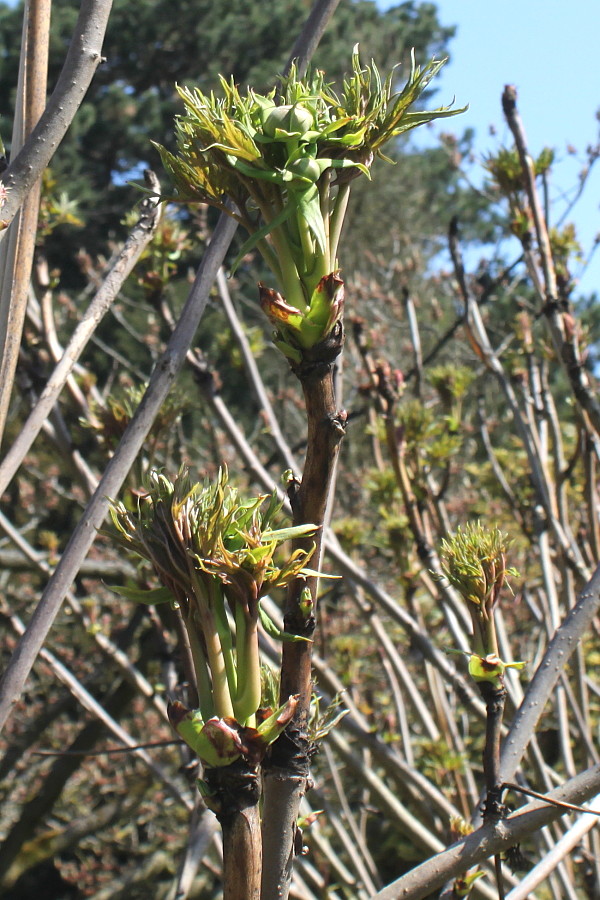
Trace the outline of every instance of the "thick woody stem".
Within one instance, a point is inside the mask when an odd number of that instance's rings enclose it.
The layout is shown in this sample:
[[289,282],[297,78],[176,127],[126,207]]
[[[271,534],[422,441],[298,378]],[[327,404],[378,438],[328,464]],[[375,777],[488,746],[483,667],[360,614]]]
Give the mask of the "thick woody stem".
[[[343,330],[340,326],[324,341],[304,354],[302,361],[294,370],[303,388],[307,419],[307,451],[301,483],[293,485],[290,494],[294,525],[310,523],[320,527],[314,536],[299,538],[293,548],[307,550],[314,544],[315,550],[311,560],[311,567],[318,570],[321,562],[323,535],[321,527],[324,523],[329,493],[341,441],[345,431],[346,413],[336,408],[334,381],[334,366],[343,344]],[[307,715],[311,691],[310,661],[312,645],[305,641],[284,643],[281,688],[282,703],[292,694],[300,694],[296,722]],[[298,579],[290,587],[284,612],[284,622],[286,631],[311,638],[315,627],[314,609],[308,615],[301,597],[303,590],[308,587],[315,605],[317,590],[317,579],[313,577],[306,580]]]
[[[311,673],[312,644],[310,640],[283,643],[280,696],[282,704],[292,695],[298,695],[299,699],[294,719],[273,746],[265,771],[265,793],[263,843],[265,858],[270,860],[263,877],[263,900],[288,897],[291,876],[297,817],[301,799],[306,790],[309,773],[309,739],[307,731],[312,686]],[[343,330],[340,323],[324,342],[305,352],[301,363],[293,367],[303,389],[307,415],[307,451],[301,484],[294,483],[290,495],[294,525],[309,523],[322,527],[341,439],[345,432],[346,413],[336,408],[334,384],[334,366],[343,344]],[[317,578],[299,579],[290,585],[284,612],[284,627],[287,632],[311,639],[316,625]],[[321,528],[313,537],[295,540],[294,548],[308,549],[316,544],[310,567],[318,570],[322,554],[323,533]],[[307,604],[306,588],[310,591],[310,599]]]
[[223,900],[260,900],[261,871],[262,863],[260,820],[258,805],[260,793],[259,779],[255,768],[241,760],[229,766],[207,770],[205,774],[205,780],[211,791],[211,805],[222,828],[223,840]]
[[486,705],[486,731],[483,762],[486,792],[486,798],[483,821],[497,820],[502,817],[502,806],[501,802],[502,784],[500,777],[500,754],[502,721],[506,697],[506,689],[503,684],[499,685],[489,682],[481,682],[478,687]]
[[[503,683],[497,684],[489,682],[481,682],[479,686],[481,695],[486,704],[486,732],[483,759],[483,763],[486,791],[486,797],[483,812],[483,819],[484,823],[498,822],[505,816],[506,812],[502,804],[502,795],[503,787],[500,777],[500,755],[502,722],[506,698],[506,689]],[[494,863],[499,900],[504,900],[504,888],[502,872],[502,864],[500,854],[495,854]]]

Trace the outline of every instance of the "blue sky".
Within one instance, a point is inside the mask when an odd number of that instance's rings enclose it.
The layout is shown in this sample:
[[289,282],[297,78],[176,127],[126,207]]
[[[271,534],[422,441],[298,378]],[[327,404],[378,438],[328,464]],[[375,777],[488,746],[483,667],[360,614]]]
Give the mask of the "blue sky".
[[[556,149],[556,160],[552,173],[552,214],[556,219],[565,206],[565,199],[576,184],[585,156],[586,147],[599,142],[599,123],[595,115],[600,106],[600,0],[437,0],[439,21],[444,25],[457,25],[457,33],[450,46],[452,58],[439,77],[436,103],[449,103],[454,94],[459,105],[469,104],[469,110],[457,119],[443,122],[441,127],[456,132],[469,126],[476,131],[476,149],[479,156],[494,150],[500,144],[511,145],[511,136],[502,119],[500,97],[505,84],[515,84],[518,90],[519,107],[533,155],[547,145]],[[589,251],[600,228],[600,164],[592,172],[584,199],[576,206],[569,219],[575,222],[585,252]],[[582,293],[600,292],[600,248],[592,264],[582,277],[579,288]],[[574,157],[566,151],[569,144],[578,149]],[[490,125],[496,129],[496,137],[490,136]]]

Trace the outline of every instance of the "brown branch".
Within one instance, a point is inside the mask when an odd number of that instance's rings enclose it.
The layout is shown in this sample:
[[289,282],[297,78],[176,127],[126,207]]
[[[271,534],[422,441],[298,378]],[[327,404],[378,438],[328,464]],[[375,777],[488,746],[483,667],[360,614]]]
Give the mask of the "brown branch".
[[[3,436],[11,398],[26,310],[35,248],[42,179],[38,178],[33,184],[10,230],[9,238],[0,250],[1,285],[0,302],[0,443]],[[29,136],[43,112],[46,98],[51,3],[47,0],[34,0],[26,6],[17,107],[13,137],[13,153],[21,147],[24,139]]]
[[205,772],[205,779],[211,794],[207,804],[216,814],[223,831],[223,900],[260,900],[262,849],[258,804],[260,793],[260,784],[257,770],[241,760],[228,766],[210,769]]
[[544,286],[542,294],[543,308],[557,355],[564,367],[573,393],[581,408],[583,419],[588,429],[592,428],[596,434],[600,434],[600,405],[594,396],[583,364],[575,321],[565,299],[561,298],[547,226],[537,190],[534,164],[528,149],[525,131],[517,107],[517,91],[513,85],[506,85],[502,97],[502,105],[505,118],[514,138],[521,165],[524,187],[533,219]]
[[[305,792],[309,773],[309,741],[307,729],[312,689],[311,663],[312,653],[312,637],[316,624],[317,579],[311,576],[306,581],[299,579],[290,586],[284,611],[285,631],[310,639],[283,643],[280,696],[283,703],[291,695],[298,695],[299,699],[294,719],[274,745],[265,768],[264,854],[271,864],[264,870],[263,899],[287,896],[291,877],[296,822],[300,801]],[[315,536],[297,540],[293,549],[315,547],[310,567],[319,570],[323,546],[323,526],[340,443],[345,431],[346,414],[335,406],[334,365],[343,345],[343,330],[340,323],[326,340],[305,353],[301,363],[293,368],[303,388],[307,419],[307,451],[301,484],[293,483],[289,492],[294,524],[311,523],[321,527]],[[305,588],[310,590],[310,600],[307,604]]]
[[[55,89],[39,121],[19,152],[3,175],[2,181],[7,190],[6,201],[1,211],[0,227],[5,229],[21,206],[25,198],[48,164],[64,136],[84,98],[95,71],[101,60],[101,48],[113,0],[83,0],[71,42]],[[0,230],[0,241],[4,237],[5,231]]]
[[451,879],[484,860],[509,848],[563,815],[564,810],[553,805],[549,801],[584,802],[597,794],[600,788],[600,766],[596,766],[582,773],[548,794],[543,802],[537,801],[522,808],[500,822],[484,824],[465,838],[413,869],[408,873],[376,894],[373,900],[423,900]]

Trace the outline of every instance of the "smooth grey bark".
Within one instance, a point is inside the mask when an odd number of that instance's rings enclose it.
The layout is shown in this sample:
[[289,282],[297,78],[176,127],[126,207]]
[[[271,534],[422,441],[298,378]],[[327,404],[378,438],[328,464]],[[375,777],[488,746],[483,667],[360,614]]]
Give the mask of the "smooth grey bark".
[[573,607],[555,633],[528,687],[522,702],[514,718],[502,748],[500,764],[500,777],[503,782],[510,781],[519,765],[547,702],[568,662],[592,622],[600,606],[600,564],[580,594],[577,604]]
[[[516,844],[530,834],[564,815],[566,810],[536,800],[499,822],[484,825],[447,849],[418,866],[373,896],[372,900],[423,900],[449,880],[459,875],[480,862]],[[595,796],[600,788],[600,766],[596,766],[582,773],[548,794],[548,798],[563,802],[581,804]]]

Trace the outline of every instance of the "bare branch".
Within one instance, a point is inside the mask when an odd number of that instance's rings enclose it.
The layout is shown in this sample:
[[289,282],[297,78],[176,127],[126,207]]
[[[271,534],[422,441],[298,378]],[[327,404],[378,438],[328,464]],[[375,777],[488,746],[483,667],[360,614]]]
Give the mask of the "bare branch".
[[[135,753],[164,785],[174,798],[189,810],[193,808],[191,800],[183,794],[171,777],[152,758],[138,743],[104,708],[89,692],[65,665],[58,660],[51,652],[43,648],[39,655],[51,668],[56,677],[65,685],[82,706],[96,717],[121,741]],[[19,618],[15,614],[8,617],[14,629],[20,634],[24,633],[25,627]]]
[[[19,213],[10,230],[10,239],[0,246],[0,444],[4,432],[13,386],[24,321],[35,246],[42,179],[38,178],[31,188]],[[21,148],[24,138],[28,137],[42,114],[46,100],[51,0],[33,0],[24,6],[23,46],[21,54],[17,106],[13,130],[12,153]]]
[[296,61],[299,75],[304,73],[323,35],[330,20],[341,0],[316,0],[306,22],[291,51],[286,71],[288,71],[292,62]]
[[[537,801],[527,805],[500,822],[486,824],[446,850],[423,863],[375,895],[374,900],[423,900],[448,881],[478,863],[516,844],[521,840],[564,815],[564,811],[554,806]],[[595,796],[600,788],[600,765],[587,770],[548,794],[550,798],[562,801],[582,803]]]
[[[31,134],[4,174],[2,181],[7,190],[7,198],[1,213],[2,219],[0,224],[4,229],[12,220],[26,197],[57,149],[83,100],[97,67],[101,61],[101,48],[113,0],[83,0],[73,36],[55,89],[39,121]],[[5,231],[0,231],[0,241],[4,237]]]
[[4,726],[14,704],[20,695],[28,675],[59,610],[66,593],[96,537],[96,532],[104,519],[108,506],[108,497],[117,495],[180,369],[206,306],[211,287],[236,228],[236,223],[224,214],[220,219],[176,328],[154,371],[144,396],[101,480],[82,516],[16,650],[7,667],[0,685],[0,729]]
[[[0,494],[6,490],[50,413],[74,367],[98,325],[107,311],[153,235],[159,221],[159,211],[155,198],[144,200],[140,217],[115,260],[113,265],[75,330],[61,359],[48,381],[39,399],[0,466]],[[156,175],[148,173],[146,181],[158,190]]]
[[575,607],[571,610],[557,630],[543,657],[532,680],[529,685],[522,703],[514,719],[502,749],[500,767],[500,777],[502,781],[508,781],[512,779],[544,709],[545,705],[570,658],[589,627],[600,606],[600,564],[581,594]]

